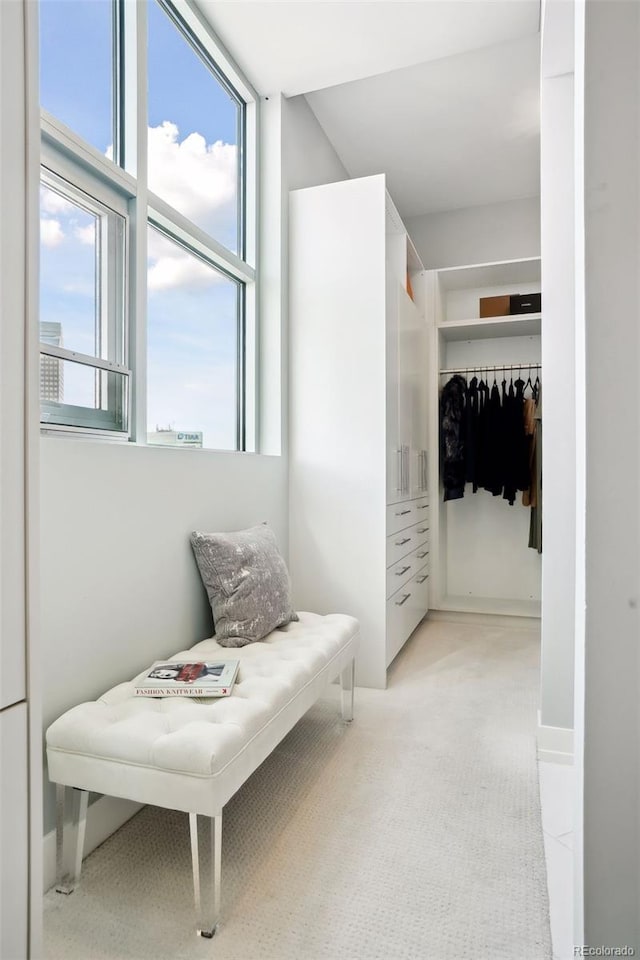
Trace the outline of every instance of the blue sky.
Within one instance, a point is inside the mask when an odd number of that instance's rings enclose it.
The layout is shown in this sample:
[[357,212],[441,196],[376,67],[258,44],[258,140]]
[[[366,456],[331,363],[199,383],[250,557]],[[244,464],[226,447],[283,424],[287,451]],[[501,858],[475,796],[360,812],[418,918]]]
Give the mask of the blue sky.
[[[220,448],[235,446],[236,314],[237,286],[158,234],[150,230],[148,313],[148,422],[151,430],[157,425],[204,432],[205,445]],[[148,47],[149,187],[232,250],[236,250],[237,107],[156,2],[148,3],[149,39]],[[110,0],[41,0],[41,105],[102,152],[107,152],[113,141],[112,91],[112,9]],[[95,314],[92,266],[95,248],[89,244],[87,212],[56,202],[56,195],[45,194],[42,212],[41,318],[61,321],[65,346],[93,353],[91,319]],[[70,363],[65,366],[65,402],[85,402],[86,390],[75,394]]]

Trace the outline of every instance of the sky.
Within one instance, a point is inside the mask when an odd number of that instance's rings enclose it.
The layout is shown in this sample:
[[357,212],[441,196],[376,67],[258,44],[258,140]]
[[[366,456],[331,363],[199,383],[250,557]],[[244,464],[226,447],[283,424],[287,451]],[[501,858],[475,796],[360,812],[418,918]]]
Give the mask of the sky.
[[[153,229],[149,230],[148,286],[148,427],[153,431],[157,426],[204,433],[204,445],[222,450],[236,447],[237,285]],[[237,106],[156,2],[148,2],[148,172],[150,189],[231,250],[237,253]],[[112,0],[40,0],[41,105],[97,149],[111,157],[113,140],[112,78]],[[64,346],[91,354],[96,352],[96,219],[79,204],[67,202],[57,191],[41,191],[41,318],[62,323]],[[92,405],[86,372],[69,362],[65,364],[64,401]]]

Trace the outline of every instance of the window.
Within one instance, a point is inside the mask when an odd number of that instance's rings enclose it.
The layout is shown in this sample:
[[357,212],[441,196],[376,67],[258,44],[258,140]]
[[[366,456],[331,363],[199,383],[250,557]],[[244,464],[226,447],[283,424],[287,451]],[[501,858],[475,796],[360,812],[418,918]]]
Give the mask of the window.
[[151,190],[232,252],[238,253],[241,248],[241,173],[239,160],[242,150],[243,104],[230,86],[223,82],[206,56],[193,45],[161,5],[154,0],[148,7],[148,51],[149,73],[148,103],[149,123],[148,177]]
[[[247,255],[255,249],[255,218],[247,216],[247,199],[255,196],[256,95],[220,51],[209,31],[186,0],[155,0],[139,5],[120,0],[40,0],[42,136],[40,331],[41,347],[41,418],[44,429],[114,436],[142,442],[232,450],[252,448],[251,414],[245,397],[253,394],[252,376],[255,271]],[[138,37],[148,37],[146,61],[137,60]]]
[[241,445],[239,407],[240,372],[239,363],[241,348],[238,322],[242,298],[242,285],[218,271],[213,265],[152,227],[149,231],[149,300],[147,325],[148,347],[148,442],[164,443],[174,424],[180,433],[200,436],[202,445],[219,449],[238,449]]
[[[126,430],[129,371],[125,365],[124,283],[126,251],[126,217],[99,200],[45,169],[42,178],[40,200],[40,272],[41,420],[49,426],[80,426],[94,430],[122,432]],[[79,170],[76,178],[83,180]],[[113,202],[120,204],[116,194]]]
[[116,4],[111,0],[40,0],[40,68],[41,102],[44,109],[60,120],[80,137],[103,153],[114,143],[115,119],[115,92],[114,57]]

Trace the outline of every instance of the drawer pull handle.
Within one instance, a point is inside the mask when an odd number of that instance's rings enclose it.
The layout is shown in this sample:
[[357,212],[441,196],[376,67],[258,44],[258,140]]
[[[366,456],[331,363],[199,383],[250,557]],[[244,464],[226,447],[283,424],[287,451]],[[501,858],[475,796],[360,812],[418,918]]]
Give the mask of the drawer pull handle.
[[412,511],[409,509],[407,509],[395,514],[397,516],[403,516],[408,514]]
[[421,553],[417,553],[416,556],[421,559],[427,556],[428,556],[429,551],[425,551]]
[[397,606],[401,606],[410,598],[411,594],[407,593],[408,594],[405,594],[402,600],[394,602]]
[[418,505],[418,509],[426,509],[428,508],[428,504],[421,504],[423,505]]
[[424,575],[424,576],[416,578],[417,582],[421,584],[425,582],[428,578],[428,575]]
[[400,541],[395,543],[396,546],[402,546],[407,543],[410,542],[411,538],[405,538]]
[[425,528],[418,528],[417,532],[420,534],[422,534],[428,532],[429,528],[427,527],[423,527]]
[[397,571],[395,575],[397,576],[401,576],[411,569],[411,568],[410,564]]

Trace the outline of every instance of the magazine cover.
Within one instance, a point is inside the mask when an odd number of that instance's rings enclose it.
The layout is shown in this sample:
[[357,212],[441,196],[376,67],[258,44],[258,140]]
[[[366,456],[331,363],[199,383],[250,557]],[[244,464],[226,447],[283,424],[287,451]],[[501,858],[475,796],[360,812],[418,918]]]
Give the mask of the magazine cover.
[[176,696],[195,697],[201,698],[227,696],[231,693],[239,667],[239,660],[221,660],[213,662],[159,661],[153,664],[144,677],[135,687],[135,695],[151,697]]

